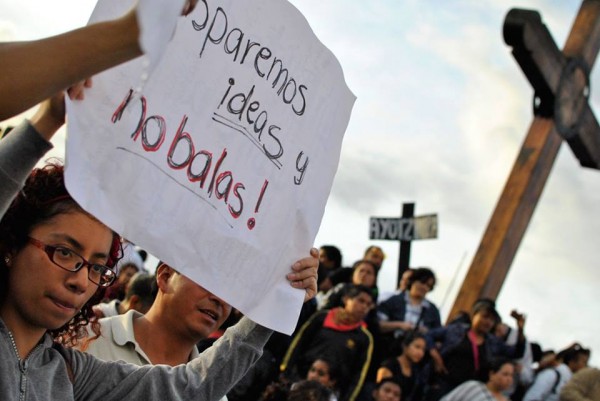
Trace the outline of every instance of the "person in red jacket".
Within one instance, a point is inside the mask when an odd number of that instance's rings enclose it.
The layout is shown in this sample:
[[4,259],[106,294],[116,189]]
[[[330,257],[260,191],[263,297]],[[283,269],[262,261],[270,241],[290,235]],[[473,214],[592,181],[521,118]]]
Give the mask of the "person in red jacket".
[[373,349],[373,339],[365,324],[364,319],[375,304],[371,288],[359,285],[350,288],[343,298],[344,306],[317,312],[304,324],[294,338],[280,367],[284,375],[292,380],[305,377],[312,362],[321,357],[331,359],[341,370],[338,385],[340,392],[340,401],[354,401],[360,392],[370,365]]

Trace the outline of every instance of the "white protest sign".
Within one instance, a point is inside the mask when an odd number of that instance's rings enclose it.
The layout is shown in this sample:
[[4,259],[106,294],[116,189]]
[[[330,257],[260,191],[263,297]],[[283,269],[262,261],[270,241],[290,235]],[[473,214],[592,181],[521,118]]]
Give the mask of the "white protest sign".
[[[83,102],[69,103],[66,179],[70,193],[86,209],[123,236],[152,253],[261,324],[285,333],[293,332],[305,292],[291,288],[285,277],[294,261],[308,256],[319,227],[338,163],[342,140],[355,98],[345,84],[341,67],[331,52],[320,43],[299,11],[284,0],[256,0],[248,1],[200,1],[192,14],[179,20],[176,32],[140,95],[133,93],[143,69],[143,57],[94,77],[94,85]],[[91,20],[104,20],[122,14],[128,5],[121,0],[100,1]]]

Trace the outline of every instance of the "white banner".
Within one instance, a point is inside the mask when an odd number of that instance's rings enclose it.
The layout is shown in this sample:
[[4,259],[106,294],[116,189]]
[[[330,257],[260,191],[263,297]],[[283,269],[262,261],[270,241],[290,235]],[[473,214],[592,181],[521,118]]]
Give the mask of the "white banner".
[[[174,37],[139,95],[136,91],[146,64],[143,57],[94,77],[94,85],[83,102],[69,103],[66,182],[72,195],[86,209],[123,236],[152,253],[261,324],[287,334],[293,331],[305,293],[291,288],[285,277],[294,261],[307,256],[316,236],[338,164],[343,137],[355,98],[346,86],[340,65],[331,52],[320,43],[299,11],[285,0],[254,0],[250,1],[200,1],[192,14],[180,19]],[[97,21],[120,15],[128,5],[121,0],[100,1],[91,19]]]

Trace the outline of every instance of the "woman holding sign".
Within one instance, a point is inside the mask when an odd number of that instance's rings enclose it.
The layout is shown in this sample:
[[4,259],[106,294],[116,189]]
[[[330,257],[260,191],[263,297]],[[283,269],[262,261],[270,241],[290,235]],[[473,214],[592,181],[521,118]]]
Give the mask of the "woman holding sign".
[[[87,354],[62,346],[76,344],[86,325],[95,322],[91,307],[114,280],[114,266],[120,256],[121,245],[119,236],[80,207],[65,190],[62,166],[51,165],[35,170],[27,177],[32,167],[51,146],[47,141],[64,121],[64,104],[59,96],[44,105],[32,119],[16,128],[0,144],[0,387],[3,400],[104,400],[140,399],[149,400],[181,399],[215,400],[221,398],[258,358],[272,331],[248,320],[229,329],[217,343],[195,360],[175,368],[149,365],[141,367],[119,362],[103,362]],[[304,288],[309,299],[316,293],[317,252],[313,249],[312,255],[295,263],[288,277],[295,288]]]

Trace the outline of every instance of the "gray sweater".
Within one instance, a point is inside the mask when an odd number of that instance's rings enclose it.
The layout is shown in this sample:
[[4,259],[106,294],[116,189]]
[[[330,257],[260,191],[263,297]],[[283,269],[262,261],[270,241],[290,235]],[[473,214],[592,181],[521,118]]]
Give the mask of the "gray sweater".
[[52,145],[43,139],[28,122],[24,122],[11,131],[8,136],[0,140],[0,217],[4,215],[14,197],[23,186],[26,179],[36,164],[44,155],[48,151],[52,148]]
[[[175,367],[146,365],[141,367],[120,362],[104,362],[90,355],[71,349],[65,349],[63,354],[53,347],[51,337],[47,334],[25,360],[20,360],[9,331],[0,318],[0,397],[3,401],[16,400],[99,400],[103,401],[116,400],[193,400],[216,401],[223,397],[233,385],[237,382],[262,354],[262,350],[272,331],[244,318],[236,325],[228,329],[222,337],[199,357],[185,365]],[[24,123],[12,131],[7,138],[0,140],[0,216],[4,214],[11,201],[21,187],[32,168],[51,146],[38,135],[30,124]],[[72,368],[73,380],[69,378],[67,364]]]

